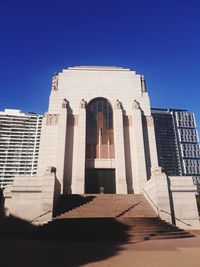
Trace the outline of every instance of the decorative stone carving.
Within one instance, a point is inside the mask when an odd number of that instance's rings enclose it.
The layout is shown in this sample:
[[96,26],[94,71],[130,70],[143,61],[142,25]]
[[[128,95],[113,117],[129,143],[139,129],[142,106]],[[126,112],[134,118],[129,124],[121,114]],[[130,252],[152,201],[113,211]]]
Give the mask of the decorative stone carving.
[[121,109],[121,102],[117,99],[115,103],[115,109]]
[[83,98],[80,103],[80,109],[82,109],[86,108],[86,105],[87,103]]
[[153,117],[151,116],[146,116],[147,126],[153,126],[154,124]]
[[45,176],[50,175],[53,173],[56,173],[56,168],[53,166],[49,166],[46,168],[45,175]]
[[52,79],[52,90],[57,91],[58,89],[58,74],[55,74]]
[[140,104],[137,100],[133,100],[133,103],[132,108],[135,109],[140,109]]
[[46,120],[46,125],[49,125],[53,126],[58,124],[59,116],[59,114],[45,114]]
[[143,75],[141,75],[141,86],[142,92],[146,92],[147,90],[146,89],[146,85],[145,80]]
[[66,98],[64,98],[62,104],[62,108],[68,108],[69,102]]

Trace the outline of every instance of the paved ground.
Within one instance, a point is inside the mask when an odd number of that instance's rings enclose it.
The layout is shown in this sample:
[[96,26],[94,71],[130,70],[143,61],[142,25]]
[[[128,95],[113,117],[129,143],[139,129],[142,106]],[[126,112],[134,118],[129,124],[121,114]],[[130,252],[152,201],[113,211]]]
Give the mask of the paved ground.
[[102,260],[103,261],[85,264],[84,266],[90,267],[95,266],[120,266],[127,267],[125,266],[148,267],[170,267],[180,267],[178,266],[187,267],[195,267],[200,266],[200,238],[192,238],[181,240],[182,239],[173,240],[169,240],[145,241],[140,243],[134,244],[124,245],[122,246],[123,250],[122,250],[116,255],[110,258]]
[[200,237],[183,239],[146,241],[136,243],[128,244],[109,242],[78,242],[56,241],[38,241],[26,240],[15,238],[11,238],[0,236],[0,267],[12,267],[16,265],[21,267],[52,266],[66,267],[85,266],[89,267],[96,266],[130,267],[134,266],[139,267],[170,267],[200,267]]

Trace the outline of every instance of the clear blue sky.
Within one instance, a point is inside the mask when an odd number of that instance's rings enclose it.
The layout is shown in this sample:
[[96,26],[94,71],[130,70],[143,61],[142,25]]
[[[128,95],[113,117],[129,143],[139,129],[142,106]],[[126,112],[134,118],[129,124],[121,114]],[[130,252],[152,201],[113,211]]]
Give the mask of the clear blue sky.
[[18,108],[24,111],[32,111],[43,114],[47,109],[52,74],[69,66],[80,65],[112,65],[130,68],[145,76],[152,106],[157,107],[184,108],[195,112],[199,128],[200,126],[200,4],[199,0],[101,0],[25,0],[0,0],[0,32],[1,36],[0,45],[0,74],[1,78],[0,91],[0,110],[7,108]]

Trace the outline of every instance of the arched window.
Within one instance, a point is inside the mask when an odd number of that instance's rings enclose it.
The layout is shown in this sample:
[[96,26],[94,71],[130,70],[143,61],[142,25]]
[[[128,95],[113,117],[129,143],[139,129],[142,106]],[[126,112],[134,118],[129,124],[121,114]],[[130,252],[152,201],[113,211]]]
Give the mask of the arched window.
[[87,107],[86,114],[86,158],[114,158],[114,144],[113,123],[113,112],[111,104],[107,100],[103,98],[96,98],[89,103]]

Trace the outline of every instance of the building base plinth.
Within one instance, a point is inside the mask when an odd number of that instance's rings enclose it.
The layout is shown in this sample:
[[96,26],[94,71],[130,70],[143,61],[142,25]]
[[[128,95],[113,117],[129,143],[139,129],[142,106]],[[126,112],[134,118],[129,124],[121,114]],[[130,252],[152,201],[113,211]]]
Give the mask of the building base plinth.
[[51,173],[50,175],[29,177],[31,176],[24,176],[16,177],[13,185],[8,186],[4,191],[4,198],[5,202],[4,207],[4,212],[7,216],[11,215],[30,222],[36,224],[42,224],[47,222],[52,219],[53,212],[54,206],[56,202],[60,195],[60,185],[56,178],[55,173]]
[[143,190],[143,194],[160,217],[164,220],[175,225],[180,228],[188,230],[200,230],[200,225],[198,212],[196,200],[196,188],[193,184],[192,177],[180,176],[176,176],[168,177],[163,173],[157,173],[146,182]]

